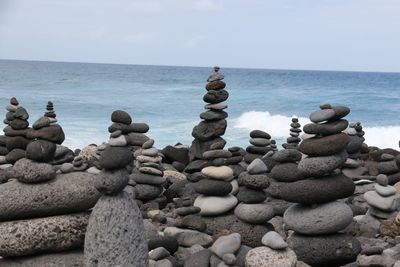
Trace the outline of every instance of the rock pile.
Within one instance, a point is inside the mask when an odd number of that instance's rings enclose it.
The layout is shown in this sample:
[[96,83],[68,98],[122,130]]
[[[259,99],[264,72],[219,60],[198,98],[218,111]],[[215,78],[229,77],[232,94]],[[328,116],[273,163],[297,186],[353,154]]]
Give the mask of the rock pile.
[[224,135],[227,125],[226,119],[229,115],[223,110],[228,107],[225,103],[229,96],[228,90],[225,90],[226,85],[223,80],[224,76],[219,72],[220,68],[214,66],[214,70],[207,80],[206,88],[207,92],[202,99],[207,103],[204,108],[208,110],[200,114],[200,118],[203,119],[198,125],[193,128],[192,135],[194,139],[190,148],[191,159],[201,159],[204,152],[208,151],[213,144],[218,143],[227,143],[221,136]]
[[28,119],[29,119],[29,115],[25,108],[19,105],[18,101],[14,96],[10,101],[6,108],[7,112],[5,121],[3,122],[9,126],[4,128],[5,137],[2,138],[2,148],[0,149],[1,153],[6,158],[1,158],[0,164],[6,164],[4,163],[14,164],[18,160],[25,157],[25,150],[31,139],[28,135],[29,127],[28,129],[29,124]]
[[161,163],[162,159],[157,148],[153,147],[154,143],[154,139],[149,139],[143,144],[141,148],[135,152],[136,156],[136,167],[133,172],[130,176],[131,181],[136,184],[134,188],[135,195],[136,199],[140,200],[144,202],[153,200],[159,197],[163,190],[163,186],[167,179],[164,176],[164,169]]
[[396,192],[396,188],[388,184],[388,178],[385,174],[381,174],[377,176],[376,181],[377,182],[374,187],[374,191],[369,191],[364,194],[364,198],[370,206],[367,212],[371,215],[381,219],[387,219],[396,213],[400,207],[400,194]]
[[301,128],[301,126],[297,117],[293,117],[290,126],[291,126],[290,131],[290,137],[288,137],[286,143],[285,143],[281,146],[286,149],[295,148],[297,148],[299,143],[301,142],[300,135],[302,131]]
[[[140,211],[135,201],[123,190],[129,181],[129,176],[128,169],[132,167],[133,163],[133,155],[128,146],[127,138],[120,130],[117,135],[114,130],[107,146],[101,154],[100,159],[100,164],[102,168],[102,172],[98,175],[95,185],[97,190],[103,194],[96,204],[90,216],[85,238],[84,257],[85,266],[148,266],[148,258],[147,247],[144,238],[144,232],[143,219]],[[119,110],[112,113],[111,118],[114,123],[119,123],[123,125],[129,125],[131,122],[131,118],[128,113]]]
[[246,163],[250,164],[253,160],[257,158],[261,158],[270,151],[274,151],[276,148],[276,142],[273,140],[271,140],[271,135],[263,131],[259,130],[254,130],[250,132],[250,146],[247,147],[246,150],[247,153],[244,158],[246,162]]
[[356,122],[358,123],[351,123],[346,131],[346,132],[349,136],[349,141],[346,151],[347,149],[348,157],[351,159],[355,159],[353,160],[361,159],[361,154],[363,147],[363,146],[365,139],[363,136],[365,135],[365,132],[364,132],[360,122]]
[[267,170],[267,167],[262,160],[257,158],[253,160],[251,164],[247,167],[247,171],[241,173],[238,180],[240,187],[237,196],[238,201],[241,202],[235,209],[235,215],[241,220],[247,223],[265,225],[274,215],[274,211],[272,206],[266,203],[263,203],[267,197],[264,191],[269,185],[269,181],[266,174]]
[[309,134],[314,134],[315,137],[305,140],[299,145],[299,150],[308,156],[300,160],[298,168],[304,176],[301,180],[289,183],[285,187],[288,192],[281,197],[289,201],[298,202],[286,210],[284,214],[284,223],[288,229],[292,229],[294,233],[288,238],[288,244],[296,252],[298,259],[308,264],[318,266],[339,265],[354,261],[360,250],[360,243],[351,235],[339,233],[353,221],[353,212],[347,204],[336,200],[351,196],[355,189],[352,180],[341,174],[335,173],[336,169],[341,167],[347,158],[346,150],[349,140],[348,135],[342,132],[349,124],[343,118],[351,111],[346,107],[326,104],[321,106],[319,111],[314,112],[309,116],[312,123],[305,126],[304,131]]
[[389,184],[393,185],[394,184],[400,180],[399,174],[400,170],[400,162],[399,162],[394,155],[383,153],[385,154],[382,154],[379,160],[378,167],[378,171],[380,174],[384,174],[388,176]]

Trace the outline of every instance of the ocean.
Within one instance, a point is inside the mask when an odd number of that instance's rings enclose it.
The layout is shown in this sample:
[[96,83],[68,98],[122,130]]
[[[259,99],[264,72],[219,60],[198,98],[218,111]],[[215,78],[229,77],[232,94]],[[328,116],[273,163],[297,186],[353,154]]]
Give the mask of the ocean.
[[[146,122],[151,127],[148,136],[155,139],[158,148],[179,143],[190,145],[193,139],[191,135],[192,128],[200,121],[199,114],[205,110],[202,98],[206,91],[205,83],[213,68],[193,67],[158,66],[102,64],[47,62],[0,60],[0,105],[3,109],[3,119],[6,113],[5,107],[12,96],[16,96],[21,105],[29,111],[31,124],[43,114],[48,100],[53,101],[58,120],[66,135],[65,145],[71,148],[81,148],[92,143],[98,144],[108,140],[108,127],[111,123],[110,117],[112,110],[123,109],[130,113],[135,122]],[[366,144],[385,148],[389,147],[398,149],[400,137],[400,73],[383,73],[250,69],[225,68],[220,65],[230,96],[228,100],[228,127],[224,138],[228,141],[227,146],[238,145],[244,147],[248,145],[249,133],[253,128],[268,131],[281,145],[289,135],[289,126],[292,116],[298,116],[302,125],[308,122],[308,115],[319,108],[320,104],[346,105],[352,109],[347,119],[351,122],[361,122],[366,133]]]

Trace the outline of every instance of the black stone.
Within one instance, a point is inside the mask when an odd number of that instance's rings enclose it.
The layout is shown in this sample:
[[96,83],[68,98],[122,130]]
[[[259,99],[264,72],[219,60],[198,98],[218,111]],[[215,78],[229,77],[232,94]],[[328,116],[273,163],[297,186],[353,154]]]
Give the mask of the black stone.
[[263,202],[266,198],[266,195],[264,191],[260,190],[254,190],[244,186],[243,186],[239,188],[239,192],[238,193],[236,196],[240,203],[241,202],[242,202],[250,204],[255,203],[259,203]]
[[208,121],[213,121],[220,120],[224,119],[228,117],[228,113],[222,110],[209,110],[200,114],[200,118],[205,120]]
[[201,141],[207,141],[212,140],[212,139],[223,135],[225,132],[227,126],[227,122],[224,118],[224,120],[215,121],[211,121],[207,122],[203,121],[193,128],[192,135],[195,138],[200,140]]
[[287,162],[289,163],[284,163],[275,165],[272,169],[269,175],[272,178],[278,181],[283,182],[292,182],[300,180],[304,177],[302,173],[298,168],[296,163]]
[[42,140],[37,140],[30,143],[29,144],[26,148],[26,157],[29,159],[40,162],[50,162],[54,157],[56,149],[56,144],[48,141]]
[[161,150],[161,153],[165,156],[166,162],[172,163],[172,162],[176,161],[180,162],[185,165],[187,165],[189,162],[189,151],[187,148],[181,147],[177,147],[171,146],[169,145]]
[[225,90],[210,90],[204,95],[203,100],[203,101],[211,104],[215,104],[220,103],[228,99],[229,95],[229,93]]
[[273,148],[271,147],[266,146],[264,147],[260,147],[251,145],[247,147],[246,150],[248,153],[255,154],[265,155],[267,152],[272,151],[273,151]]
[[250,137],[253,138],[260,138],[271,139],[271,135],[263,131],[259,130],[254,130],[250,132]]
[[121,110],[117,110],[113,112],[111,116],[111,121],[115,123],[120,123],[124,124],[129,125],[132,123],[132,119],[130,115],[126,112]]
[[6,157],[7,162],[13,164],[20,159],[24,158],[26,153],[25,154],[25,150],[20,149],[16,148],[18,149],[14,149],[7,154]]
[[335,121],[323,123],[321,124],[312,123],[304,125],[303,130],[305,133],[309,134],[313,134],[330,135],[339,133],[346,129],[348,126],[348,121],[344,119],[343,119]]
[[216,80],[218,81],[214,81],[207,83],[206,88],[206,90],[220,90],[225,88],[226,86],[225,82],[224,82],[220,80]]
[[169,251],[172,256],[177,250],[179,246],[177,239],[175,237],[167,236],[157,236],[159,237],[155,237],[148,240],[148,247],[149,251],[159,247],[163,247]]
[[126,168],[124,167],[129,164],[133,161],[133,155],[131,151],[126,147],[117,147],[107,146],[105,150],[102,153],[99,162],[101,167],[105,169],[110,170],[122,168]]
[[225,181],[221,181],[212,179],[203,179],[198,182],[194,183],[193,186],[197,193],[205,195],[218,196],[225,196],[229,194],[232,190],[232,186],[231,183]]

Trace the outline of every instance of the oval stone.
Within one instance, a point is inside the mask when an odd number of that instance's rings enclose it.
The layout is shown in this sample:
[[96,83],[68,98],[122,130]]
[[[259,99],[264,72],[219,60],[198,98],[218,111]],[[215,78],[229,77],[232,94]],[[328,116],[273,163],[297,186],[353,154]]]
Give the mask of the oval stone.
[[316,137],[305,140],[301,143],[299,147],[299,151],[310,156],[326,156],[333,155],[345,149],[349,143],[349,139],[348,135],[344,133],[339,134],[331,135],[323,137]]
[[213,166],[209,166],[202,169],[201,173],[206,176],[210,178],[227,181],[229,181],[233,179],[233,171],[230,167],[226,166],[221,166],[217,167]]
[[239,219],[247,223],[254,224],[266,224],[274,215],[274,210],[272,206],[264,203],[256,204],[250,204],[240,203],[235,209],[234,213]]
[[328,135],[335,134],[339,133],[343,131],[347,128],[349,124],[347,120],[342,119],[336,121],[319,124],[312,123],[304,125],[303,130],[305,133],[310,134],[315,134]]
[[203,179],[198,182],[193,184],[193,186],[196,192],[200,194],[206,195],[217,196],[225,196],[229,194],[232,190],[232,186],[230,182],[223,181],[210,179]]
[[300,180],[304,178],[303,174],[302,173],[298,168],[297,164],[295,163],[288,162],[286,163],[278,164],[273,167],[269,175],[269,177],[281,182],[292,182]]
[[193,205],[194,206],[201,208],[200,215],[207,216],[216,216],[227,212],[235,207],[238,201],[236,197],[230,194],[228,195],[223,197],[207,196],[199,195],[196,199]]
[[337,154],[329,156],[309,157],[303,159],[299,162],[298,166],[299,170],[309,177],[316,177],[331,173],[337,168],[341,166],[346,160],[348,155],[346,151],[343,151]]
[[347,227],[353,221],[353,213],[350,207],[347,204],[337,201],[317,205],[316,207],[306,206],[299,204],[295,204],[291,206],[285,211],[283,219],[287,228],[293,230],[298,233],[308,235],[313,235],[330,234],[335,233]]
[[335,111],[332,109],[323,109],[321,110],[316,111],[312,113],[311,113],[309,117],[312,122],[317,123],[327,121],[335,117]]

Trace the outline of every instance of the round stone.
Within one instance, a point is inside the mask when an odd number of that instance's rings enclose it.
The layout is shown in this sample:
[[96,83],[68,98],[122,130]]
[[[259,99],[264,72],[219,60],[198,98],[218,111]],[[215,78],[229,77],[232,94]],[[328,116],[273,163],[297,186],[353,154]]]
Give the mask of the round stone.
[[295,253],[291,249],[279,250],[274,250],[268,247],[261,246],[263,247],[257,247],[252,249],[247,253],[245,263],[245,267],[295,267],[297,262],[297,258]]
[[339,234],[315,236],[307,236],[294,233],[287,240],[289,247],[295,251],[299,261],[302,261],[312,266],[341,266],[355,261],[361,250],[360,242],[353,236],[346,234]]
[[193,205],[194,206],[201,208],[200,215],[207,216],[216,216],[227,212],[235,207],[238,201],[236,197],[232,195],[228,195],[223,197],[207,196],[199,195],[196,199]]
[[322,109],[311,113],[309,117],[312,122],[317,123],[327,121],[335,117],[335,111],[332,109]]
[[237,195],[236,194],[237,199],[241,202],[248,203],[248,204],[259,203],[263,202],[266,198],[266,195],[264,191],[262,190],[256,190],[243,186],[239,188],[239,191]]
[[300,204],[294,204],[287,209],[284,214],[284,221],[287,228],[293,230],[297,233],[308,235],[313,235],[330,234],[335,233],[347,227],[353,221],[353,213],[351,209],[348,205],[338,201],[334,201],[318,205],[317,207],[304,206]]
[[156,236],[158,237],[154,237],[148,240],[148,247],[149,251],[159,247],[163,247],[169,251],[171,255],[175,253],[177,250],[179,246],[178,242],[175,237],[169,236]]
[[281,163],[288,162],[296,162],[301,160],[302,156],[302,154],[296,149],[282,149],[284,150],[277,151],[277,152],[273,154],[272,158],[276,161]]
[[115,123],[120,123],[124,124],[129,125],[132,123],[132,119],[130,115],[126,112],[121,110],[117,110],[113,112],[111,116],[111,121]]
[[400,201],[398,196],[394,195],[387,197],[382,196],[377,193],[377,192],[373,191],[369,191],[363,194],[364,198],[369,205],[373,207],[381,210],[390,212],[395,210],[399,207],[399,203]]
[[50,118],[44,116],[42,117],[41,117],[37,120],[35,121],[33,125],[32,124],[33,129],[39,129],[50,126],[51,123]]
[[107,195],[114,195],[122,191],[128,183],[129,179],[129,176],[126,170],[122,169],[124,170],[120,170],[112,171],[102,172],[98,174],[98,179],[95,180],[95,186],[98,191]]
[[264,147],[260,147],[251,145],[246,148],[246,152],[254,154],[257,154],[264,155],[270,151],[274,150],[273,149],[272,147],[267,147],[269,146]]
[[303,173],[299,170],[297,164],[295,163],[288,162],[286,163],[278,164],[273,167],[269,175],[269,177],[281,182],[294,182],[303,179],[304,177]]
[[221,80],[214,80],[216,81],[212,81],[208,83],[207,82],[206,89],[207,90],[217,90],[224,89],[226,86],[225,82],[224,82]]
[[251,142],[249,143],[255,146],[265,146],[270,145],[270,140],[263,138],[251,138],[249,142]]
[[250,174],[262,174],[267,172],[268,170],[268,169],[264,162],[260,159],[255,159],[249,164],[247,168],[247,172]]
[[153,147],[155,141],[153,140],[155,139],[148,139],[150,140],[145,141],[142,146],[142,149],[148,149],[152,148],[152,145]]
[[28,159],[22,158],[16,162],[13,168],[12,172],[12,176],[17,178],[19,182],[28,183],[38,183],[48,181],[54,179],[56,176],[56,172],[52,165],[45,163],[39,163],[32,161]]
[[275,250],[279,250],[287,248],[288,245],[278,233],[274,231],[270,231],[264,235],[261,241],[265,246],[270,247],[270,248]]
[[218,110],[222,110],[228,108],[228,107],[225,103],[221,102],[223,103],[212,104],[208,104],[204,106],[205,109]]
[[246,172],[242,172],[239,176],[238,181],[239,184],[253,189],[264,189],[268,187],[270,182],[267,176],[268,175],[250,175],[250,174]]
[[232,154],[230,151],[221,149],[216,149],[218,150],[210,150],[203,153],[203,158],[206,159],[223,158],[229,158],[233,155]]
[[234,176],[233,175],[233,171],[230,167],[226,166],[220,166],[216,167],[212,166],[210,166],[202,169],[201,173],[206,176],[210,178],[221,180],[228,181],[232,180]]
[[355,189],[354,182],[349,178],[340,174],[314,179],[307,179],[289,183],[278,183],[285,186],[279,186],[279,196],[286,201],[291,202],[301,203],[306,205],[310,205],[319,203],[323,203],[349,197],[354,193]]
[[35,161],[42,162],[50,162],[53,158],[55,154],[56,149],[56,145],[55,143],[43,140],[37,140],[28,144],[26,148],[26,157]]
[[136,184],[134,188],[136,198],[140,200],[151,200],[156,198],[162,193],[163,189],[163,187],[161,186],[145,184]]
[[256,138],[271,139],[271,135],[263,131],[259,130],[254,130],[250,132],[250,137],[252,138]]
[[301,143],[299,147],[299,151],[310,156],[327,156],[336,154],[345,149],[349,143],[349,139],[348,135],[344,133],[339,134],[331,135],[323,137],[316,137],[305,140]]
[[377,175],[376,180],[377,183],[382,186],[387,186],[388,184],[388,179],[387,175],[382,174],[378,174],[380,175]]
[[9,125],[15,130],[22,130],[28,128],[29,124],[28,121],[19,119],[13,119],[13,120],[9,122]]
[[234,212],[236,217],[245,222],[251,224],[258,224],[265,225],[274,215],[274,210],[272,206],[264,203],[256,204],[249,204],[241,203],[236,207]]
[[222,110],[209,110],[200,114],[200,118],[209,121],[213,121],[220,120],[224,119],[228,117],[228,113]]
[[336,106],[332,107],[335,113],[334,119],[333,117],[332,120],[338,120],[346,116],[350,113],[350,109],[348,107],[344,106]]
[[158,176],[163,176],[163,172],[158,169],[157,169],[153,167],[140,167],[139,169],[139,173],[140,172],[144,174],[146,174]]
[[195,138],[199,139],[201,141],[208,141],[220,136],[222,136],[225,132],[227,126],[227,122],[224,118],[224,120],[212,121],[203,121],[193,128],[192,132],[192,136]]
[[115,147],[123,147],[127,145],[127,141],[125,136],[124,135],[120,135],[120,136],[114,138],[110,138],[110,140],[108,142],[109,145]]
[[126,147],[117,147],[107,146],[105,150],[102,153],[100,157],[99,162],[100,166],[105,169],[110,170],[122,168],[129,164],[133,161],[133,155],[131,151]]
[[240,248],[241,242],[241,235],[238,233],[234,233],[229,235],[219,237],[213,244],[210,249],[213,252],[219,257],[221,258],[226,254],[233,254]]
[[29,115],[26,109],[20,106],[20,107],[17,108],[14,114],[14,118],[18,118],[22,120],[27,120],[29,119]]
[[375,184],[374,188],[375,190],[380,196],[387,197],[391,196],[397,193],[396,188],[393,186],[389,186],[391,185],[384,186],[377,184]]
[[303,159],[299,162],[298,167],[299,170],[309,177],[318,177],[333,172],[337,168],[341,166],[346,161],[348,154],[344,151],[337,154],[329,156],[309,157]]
[[230,182],[223,181],[210,179],[203,179],[198,182],[193,184],[193,187],[197,193],[205,195],[218,196],[225,196],[229,194],[232,190],[232,186]]
[[229,95],[229,93],[225,90],[210,90],[204,95],[203,100],[203,101],[211,104],[215,104],[220,103],[228,99]]

